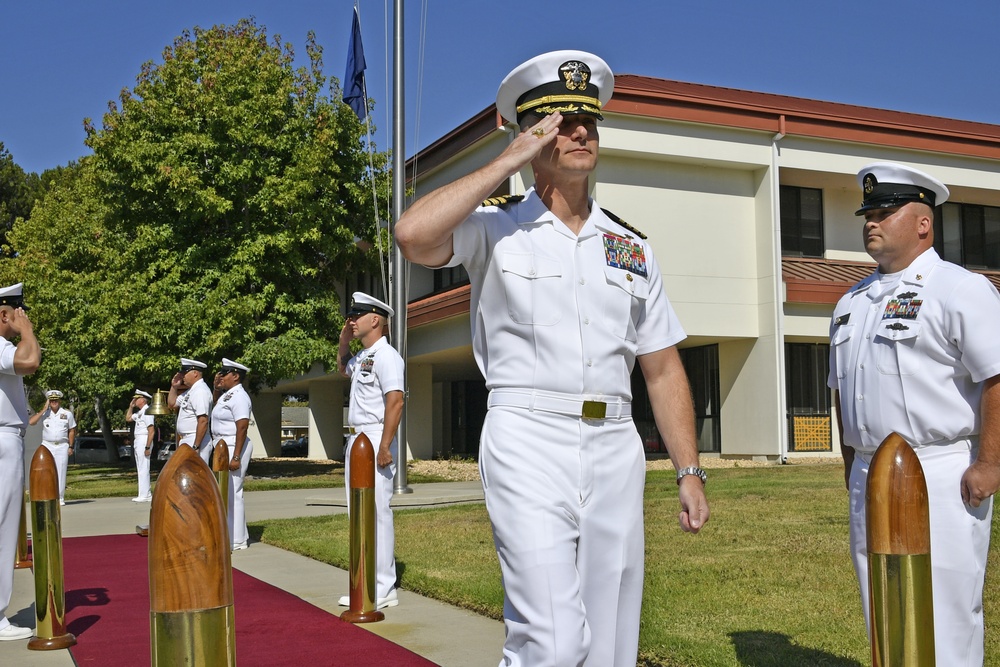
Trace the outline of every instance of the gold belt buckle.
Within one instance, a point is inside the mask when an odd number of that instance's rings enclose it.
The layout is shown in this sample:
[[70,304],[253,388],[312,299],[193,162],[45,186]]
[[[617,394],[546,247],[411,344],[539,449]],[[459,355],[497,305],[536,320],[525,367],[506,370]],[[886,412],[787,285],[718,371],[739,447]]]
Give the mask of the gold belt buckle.
[[598,420],[606,418],[607,411],[607,407],[606,403],[598,401],[584,400],[582,408],[582,418],[589,420]]

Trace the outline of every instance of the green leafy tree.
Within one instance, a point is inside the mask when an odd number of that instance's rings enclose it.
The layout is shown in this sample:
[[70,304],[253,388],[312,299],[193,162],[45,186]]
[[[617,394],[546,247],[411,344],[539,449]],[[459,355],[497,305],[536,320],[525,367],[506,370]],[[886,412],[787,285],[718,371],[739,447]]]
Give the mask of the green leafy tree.
[[35,173],[27,173],[15,163],[13,157],[1,141],[0,143],[0,245],[6,246],[6,237],[18,218],[26,218],[30,216],[32,207],[41,190],[41,181]]
[[74,385],[82,395],[121,397],[134,385],[165,388],[182,355],[215,363],[224,356],[243,361],[253,369],[251,382],[268,384],[307,371],[315,362],[334,367],[342,311],[334,286],[351,272],[373,268],[354,242],[372,228],[371,181],[386,190],[385,154],[375,155],[375,174],[369,173],[360,122],[322,73],[321,51],[310,33],[306,44],[309,66],[294,69],[292,46],[268,41],[264,30],[248,19],[233,25],[182,33],[163,53],[161,64],[145,63],[133,91],[125,89],[97,127],[86,120],[87,144],[94,153],[55,176],[35,214],[11,233],[17,262],[0,273],[19,273],[32,293],[32,314],[44,351],[40,380]]

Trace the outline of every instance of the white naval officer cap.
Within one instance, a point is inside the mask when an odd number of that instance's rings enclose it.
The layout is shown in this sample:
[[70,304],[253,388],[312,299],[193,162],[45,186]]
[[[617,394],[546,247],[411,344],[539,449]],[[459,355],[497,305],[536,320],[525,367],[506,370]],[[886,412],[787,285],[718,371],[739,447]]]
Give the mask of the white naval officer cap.
[[941,181],[917,169],[902,164],[887,162],[877,162],[865,166],[857,173],[857,180],[864,193],[862,207],[856,211],[855,215],[862,215],[868,210],[900,206],[912,202],[918,202],[926,204],[932,208],[946,202],[951,192]]
[[361,292],[353,292],[352,299],[350,307],[347,313],[347,317],[362,315],[368,313],[374,313],[384,317],[393,317],[394,311],[388,304],[365,293]]
[[64,393],[59,390],[49,390],[45,392],[46,398],[50,400],[53,399],[61,399]]
[[247,373],[250,369],[246,366],[237,362],[231,360],[227,358],[223,358],[221,371],[237,371],[243,374]]
[[200,361],[186,358],[180,358],[181,366],[181,372],[186,372],[191,370],[195,370],[203,372],[207,367],[207,364]]
[[497,92],[496,107],[503,118],[510,122],[519,123],[524,115],[531,113],[543,116],[558,112],[564,115],[587,114],[603,120],[602,108],[611,98],[614,86],[614,77],[610,68],[604,60],[594,54],[577,50],[558,50],[539,55],[523,63],[510,72],[502,81]]
[[137,388],[136,388],[134,392],[134,397],[142,397],[148,400],[152,398],[150,394]]
[[23,295],[23,283],[18,283],[6,287],[0,288],[0,306],[9,306],[13,308],[21,308],[28,312],[28,307],[24,304]]

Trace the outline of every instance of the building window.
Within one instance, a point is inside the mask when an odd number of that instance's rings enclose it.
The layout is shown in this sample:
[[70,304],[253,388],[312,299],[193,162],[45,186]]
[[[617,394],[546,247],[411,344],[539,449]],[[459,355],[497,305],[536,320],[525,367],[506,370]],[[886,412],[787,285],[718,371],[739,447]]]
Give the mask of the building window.
[[829,344],[808,344],[786,343],[785,350],[787,415],[789,431],[789,449],[796,452],[811,451],[832,451],[831,392],[826,383],[829,373]]
[[434,291],[437,292],[445,290],[465,284],[469,282],[469,276],[464,266],[460,265],[455,267],[450,267],[434,270],[433,274],[434,286]]
[[[698,347],[680,349],[679,353],[690,384],[695,414],[696,431],[699,452],[721,452],[721,443],[719,366],[718,345],[709,345]],[[643,376],[637,363],[632,375],[633,418],[647,453],[666,453],[666,448],[661,439],[656,427]]]
[[971,269],[1000,270],[1000,207],[996,207],[948,202],[936,208],[934,227],[934,246],[940,256],[944,259]]
[[822,189],[787,186],[780,186],[780,214],[782,254],[786,256],[813,257],[824,257],[823,214]]

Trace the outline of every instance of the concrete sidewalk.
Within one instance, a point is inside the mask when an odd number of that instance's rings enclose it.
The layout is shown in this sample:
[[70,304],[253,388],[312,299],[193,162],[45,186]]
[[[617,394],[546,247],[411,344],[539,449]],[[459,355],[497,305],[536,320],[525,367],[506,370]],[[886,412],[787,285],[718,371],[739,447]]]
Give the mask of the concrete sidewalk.
[[[504,637],[503,623],[399,589],[399,606],[382,610],[386,618],[382,622],[358,626],[407,648],[444,667],[495,667],[500,661]],[[252,543],[249,549],[232,553],[233,567],[301,598],[337,616],[346,608],[336,606],[339,597],[348,592],[348,572],[263,543]],[[62,509],[63,537],[134,533],[137,525],[148,524],[149,504],[132,503],[127,497],[67,502]],[[246,512],[250,521],[345,513],[344,489],[307,489],[300,490],[250,492],[246,493]],[[412,493],[393,496],[393,507],[427,507],[482,501],[482,490],[479,481],[411,485]],[[22,667],[72,667],[74,663],[68,650],[52,651],[28,651],[26,641],[0,642],[0,664]],[[15,570],[14,590],[8,614],[12,622],[25,627],[34,627],[34,582],[31,570]],[[275,619],[275,625],[294,626],[294,619]],[[240,664],[250,665],[249,656],[236,656]]]

